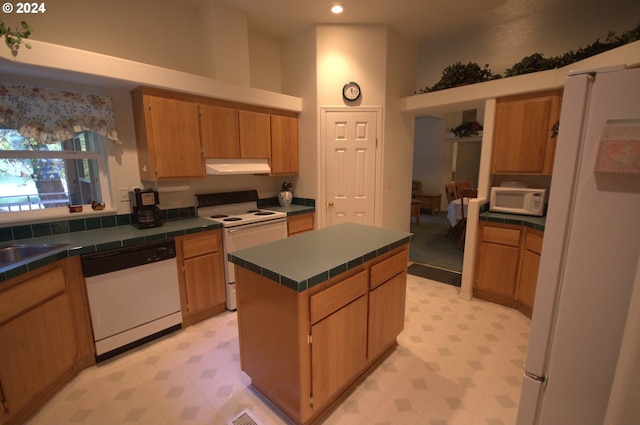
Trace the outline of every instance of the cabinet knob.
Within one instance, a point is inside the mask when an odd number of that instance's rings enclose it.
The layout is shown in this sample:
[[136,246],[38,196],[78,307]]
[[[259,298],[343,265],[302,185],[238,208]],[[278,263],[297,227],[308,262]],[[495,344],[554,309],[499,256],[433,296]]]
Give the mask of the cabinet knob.
[[333,201],[329,201],[331,202],[328,202],[329,207],[330,206],[334,206],[334,202]]

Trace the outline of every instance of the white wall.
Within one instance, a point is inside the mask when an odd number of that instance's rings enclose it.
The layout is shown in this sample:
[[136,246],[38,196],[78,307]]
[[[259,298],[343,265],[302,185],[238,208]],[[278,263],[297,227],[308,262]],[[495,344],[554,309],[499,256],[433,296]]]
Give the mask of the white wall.
[[33,39],[100,53],[200,75],[206,75],[203,59],[207,56],[203,48],[201,35],[194,23],[199,21],[199,9],[186,3],[169,0],[111,0],[107,1],[65,0],[46,2],[46,13],[25,15],[11,14],[2,14],[2,19],[8,26],[17,27],[23,19],[31,26]]
[[[446,157],[445,156],[445,144],[444,140],[445,132],[445,120],[437,117],[420,117],[415,120],[415,140],[413,162],[413,180],[421,181],[423,193],[442,193],[444,200],[442,201],[441,210],[446,209],[446,198],[443,191],[443,179],[446,173],[445,168]],[[450,164],[450,154],[448,163]]]
[[[599,13],[587,13],[580,8],[575,8],[573,2],[516,0],[507,2],[495,2],[497,7],[485,11],[476,18],[484,23],[491,22],[491,31],[478,33],[474,31],[472,22],[466,33],[449,33],[423,44],[419,48],[416,85],[416,89],[432,86],[439,80],[445,67],[459,61],[463,63],[475,62],[482,66],[487,63],[494,73],[501,74],[525,57],[535,53],[543,53],[547,58],[584,47],[598,39],[605,41],[609,31],[613,31],[618,35],[637,27],[640,14],[640,3],[635,1],[622,1],[610,2],[600,1],[589,4],[589,8],[598,10]],[[552,8],[556,10],[554,18],[536,22],[529,18],[535,8]]]
[[382,219],[381,225],[386,228],[392,228],[409,232],[409,226],[412,172],[411,168],[414,146],[414,116],[404,115],[399,112],[398,100],[411,88],[411,81],[415,78],[416,56],[415,46],[394,30],[389,27],[387,36],[386,83],[385,81],[386,92],[383,131],[383,170]]
[[294,184],[294,195],[303,198],[317,199],[318,191],[318,136],[319,132],[318,123],[318,116],[316,112],[317,98],[317,59],[316,52],[317,36],[315,28],[311,28],[283,42],[282,57],[282,87],[284,92],[303,99],[302,112],[299,117],[299,159],[300,175],[291,179]]
[[280,42],[256,32],[249,31],[248,35],[250,86],[256,88],[279,93],[295,94],[283,91],[282,78],[283,77],[282,66],[282,46]]
[[[382,158],[376,178],[381,199],[375,201],[378,207],[376,221],[382,227],[408,230],[411,186],[411,171],[409,167],[413,153],[413,117],[402,116],[398,110],[397,101],[411,85],[415,64],[415,53],[413,46],[385,25],[322,25],[317,28],[317,114],[322,107],[369,108],[383,107],[382,120],[378,124],[383,135],[378,148]],[[357,81],[362,90],[361,99],[354,105],[344,105],[341,89],[347,81]],[[325,199],[321,182],[317,182],[320,193],[315,197],[321,202]],[[324,141],[318,140],[319,149],[323,149]],[[319,215],[325,215],[325,210],[318,210]],[[323,172],[318,170],[321,177]]]

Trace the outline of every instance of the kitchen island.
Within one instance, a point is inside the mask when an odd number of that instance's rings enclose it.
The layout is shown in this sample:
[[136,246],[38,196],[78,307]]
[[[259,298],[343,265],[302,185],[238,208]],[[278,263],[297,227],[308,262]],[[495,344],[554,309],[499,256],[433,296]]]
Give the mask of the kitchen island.
[[231,253],[228,258],[235,264],[241,368],[251,377],[252,386],[292,421],[301,425],[307,425],[322,419],[367,372],[379,364],[396,346],[396,339],[404,326],[406,279],[410,233],[350,223],[345,223]]

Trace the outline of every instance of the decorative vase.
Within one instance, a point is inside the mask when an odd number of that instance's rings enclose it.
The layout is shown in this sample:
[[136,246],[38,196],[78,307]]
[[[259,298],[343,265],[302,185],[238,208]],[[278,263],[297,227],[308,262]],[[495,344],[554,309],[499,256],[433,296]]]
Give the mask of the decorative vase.
[[293,195],[291,191],[280,191],[278,194],[278,199],[280,206],[285,207],[292,205]]

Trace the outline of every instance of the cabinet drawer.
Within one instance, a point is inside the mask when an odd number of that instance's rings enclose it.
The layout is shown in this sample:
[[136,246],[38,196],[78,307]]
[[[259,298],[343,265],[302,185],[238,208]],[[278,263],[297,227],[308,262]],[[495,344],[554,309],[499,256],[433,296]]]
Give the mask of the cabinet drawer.
[[525,249],[533,252],[541,255],[542,244],[543,240],[543,235],[536,233],[532,231],[527,231],[525,246]]
[[182,245],[183,255],[184,258],[190,258],[196,256],[214,252],[218,251],[218,240],[219,238],[217,233],[213,233],[213,234],[192,239],[187,239],[182,241]]
[[66,290],[64,273],[62,267],[57,267],[52,270],[34,277],[0,293],[0,324],[5,321],[65,291]]
[[389,258],[371,266],[370,288],[372,289],[383,283],[392,277],[406,269],[408,264],[408,250],[405,249]]
[[515,229],[499,227],[489,226],[484,225],[482,232],[482,242],[486,242],[512,246],[519,246],[521,233],[520,229]]
[[314,215],[315,214],[311,213],[288,217],[287,221],[288,229],[288,235],[290,236],[295,234],[313,230],[314,228]]
[[341,308],[352,301],[363,295],[367,292],[368,275],[367,270],[363,271],[332,286],[310,297],[310,315],[311,323],[313,324]]

